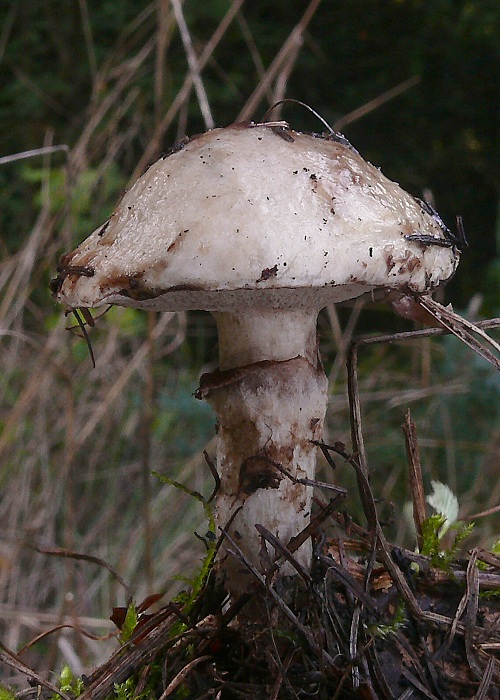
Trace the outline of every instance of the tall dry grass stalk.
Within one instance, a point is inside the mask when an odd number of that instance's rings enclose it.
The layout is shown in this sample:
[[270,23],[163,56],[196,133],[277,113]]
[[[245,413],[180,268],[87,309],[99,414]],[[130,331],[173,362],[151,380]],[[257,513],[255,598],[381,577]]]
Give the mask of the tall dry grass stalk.
[[[47,679],[67,662],[80,674],[106,657],[117,642],[93,640],[81,630],[100,636],[114,631],[109,616],[114,605],[126,603],[127,593],[105,567],[93,562],[39,553],[30,547],[46,550],[58,547],[99,558],[110,564],[125,580],[138,601],[150,593],[164,591],[168,598],[183,585],[173,577],[192,572],[204,549],[192,532],[205,533],[202,509],[174,489],[150,477],[155,469],[202,492],[212,488],[201,450],[213,451],[211,443],[193,449],[183,458],[175,443],[168,443],[169,427],[162,427],[166,389],[195,383],[198,366],[186,380],[182,345],[194,328],[183,314],[150,315],[144,324],[127,310],[117,309],[99,321],[90,336],[97,362],[93,370],[83,340],[67,333],[70,320],[50,305],[47,285],[60,252],[74,247],[78,213],[75,204],[83,174],[91,167],[96,171],[88,194],[94,202],[89,218],[102,202],[101,186],[118,156],[126,152],[131,140],[142,138],[143,154],[129,180],[135,179],[160,152],[167,138],[189,131],[188,106],[195,98],[207,127],[212,127],[211,96],[204,84],[204,68],[217,59],[216,50],[230,27],[240,33],[261,78],[238,113],[240,119],[248,119],[287,95],[287,82],[300,55],[309,23],[321,2],[312,0],[267,69],[259,53],[259,36],[252,36],[244,16],[244,0],[233,0],[205,46],[199,46],[185,19],[181,0],[150,2],[122,32],[101,62],[97,62],[87,2],[80,0],[81,17],[92,76],[92,89],[79,139],[69,146],[65,163],[65,205],[56,207],[51,181],[54,167],[61,168],[61,155],[52,152],[52,134],[46,133],[40,206],[35,224],[15,253],[5,256],[0,265],[0,461],[0,639],[12,650],[20,649],[33,638],[57,625],[67,625],[20,656]],[[399,406],[403,417],[407,405],[424,399],[429,405],[426,421],[432,422],[437,397],[467,394],[473,379],[469,374],[432,384],[429,379],[429,357],[443,351],[425,342],[411,346],[415,358],[412,378],[397,367],[388,348],[376,348],[376,372],[363,374],[366,445],[385,443],[380,427],[382,413]],[[356,301],[345,324],[340,323],[335,308],[321,319],[326,356],[338,355],[329,368],[333,387],[329,433],[333,439],[349,441],[343,370],[346,352],[363,304]],[[148,71],[154,71],[155,116],[146,139],[140,119],[130,117],[141,98],[140,78]],[[167,78],[170,44],[179,32],[186,55],[186,72],[179,92],[167,98]],[[383,496],[394,501],[402,467],[395,461],[385,467]],[[490,445],[468,446],[483,452],[486,473],[494,474],[498,430]],[[446,443],[449,480],[454,481],[454,451],[460,448],[452,431],[439,439]],[[22,685],[24,680],[2,668],[2,679]],[[494,491],[481,505],[494,505],[500,495]],[[478,484],[473,497],[486,496]]]

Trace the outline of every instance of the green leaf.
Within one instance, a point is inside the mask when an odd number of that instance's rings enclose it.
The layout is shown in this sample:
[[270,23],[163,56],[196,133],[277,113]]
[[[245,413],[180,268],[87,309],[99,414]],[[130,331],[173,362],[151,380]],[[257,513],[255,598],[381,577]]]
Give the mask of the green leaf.
[[3,686],[0,685],[0,700],[15,700],[15,694]]
[[392,619],[389,624],[377,624],[369,627],[369,631],[373,636],[382,638],[383,639],[387,638],[390,634],[395,633],[406,622],[406,613],[404,601],[400,600],[396,608]]
[[119,639],[122,644],[126,643],[131,637],[137,625],[138,621],[138,613],[135,605],[132,601],[128,606],[125,618],[123,625],[121,629],[121,633]]
[[422,525],[422,537],[423,541],[421,553],[427,556],[434,556],[439,554],[440,544],[440,532],[447,518],[442,513],[436,513],[425,519]]
[[448,549],[441,547],[443,528],[446,518],[444,514],[436,513],[425,520],[422,526],[423,539],[422,554],[430,557],[432,565],[445,571],[449,571],[451,564],[457,557],[461,543],[471,534],[474,528],[474,523],[464,523],[460,522],[452,524],[450,528],[457,531],[452,544]]
[[[67,664],[62,669],[57,684],[61,691],[77,698],[84,690],[84,684],[81,678],[75,677],[71,669]],[[49,700],[60,700],[60,696],[54,695]],[[0,700],[2,699],[0,694]]]
[[500,555],[500,539],[497,539],[490,548],[490,552],[496,555]]

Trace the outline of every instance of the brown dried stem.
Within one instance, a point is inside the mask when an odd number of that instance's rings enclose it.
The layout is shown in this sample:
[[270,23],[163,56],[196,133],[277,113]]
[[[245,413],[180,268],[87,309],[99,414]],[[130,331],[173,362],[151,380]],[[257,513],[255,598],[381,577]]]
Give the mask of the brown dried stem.
[[409,474],[409,482],[412,495],[413,511],[413,517],[417,534],[417,545],[420,550],[423,544],[423,524],[426,518],[425,494],[424,489],[422,471],[419,452],[415,425],[411,418],[410,409],[408,409],[402,428],[404,433],[407,451]]

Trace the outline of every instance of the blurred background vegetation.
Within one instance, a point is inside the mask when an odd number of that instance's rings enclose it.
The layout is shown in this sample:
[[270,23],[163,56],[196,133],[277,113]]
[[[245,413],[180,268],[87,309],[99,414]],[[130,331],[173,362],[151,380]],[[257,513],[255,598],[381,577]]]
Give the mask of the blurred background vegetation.
[[[274,0],[154,0],[0,0],[0,334],[0,639],[14,651],[56,624],[74,625],[39,641],[21,656],[44,674],[68,662],[78,674],[106,657],[115,642],[97,642],[78,632],[79,627],[97,636],[111,631],[111,606],[125,603],[126,593],[102,565],[35,552],[59,547],[105,559],[128,583],[138,600],[155,591],[175,592],[182,585],[173,577],[190,574],[203,554],[203,544],[192,535],[206,530],[200,505],[151,476],[154,469],[208,494],[212,487],[201,450],[213,454],[213,418],[208,407],[192,398],[200,372],[216,366],[216,339],[212,319],[205,313],[156,315],[115,308],[98,321],[90,336],[98,364],[93,370],[84,341],[65,330],[71,323],[54,304],[47,289],[60,253],[71,249],[110,215],[123,189],[178,138],[241,119],[259,119],[274,102],[288,96],[307,102],[331,124],[341,129],[362,154],[414,195],[430,197],[451,229],[457,214],[462,214],[470,246],[444,296],[457,309],[474,319],[499,315],[498,118],[500,11],[497,0]],[[376,495],[384,499],[392,540],[414,546],[400,513],[408,496],[404,442],[400,427],[409,405],[417,425],[425,477],[445,481],[458,494],[464,517],[499,504],[500,381],[493,370],[453,337],[363,349],[360,362],[364,431]],[[320,320],[322,352],[332,385],[326,440],[350,441],[344,368],[346,347],[353,334],[412,329],[385,307],[361,301],[322,313]],[[274,112],[302,131],[322,131],[322,125],[298,105],[289,105]],[[486,546],[499,537],[499,517],[478,518],[474,539]],[[359,514],[352,475],[345,467],[322,475],[348,486],[353,494],[345,508],[356,518]],[[10,156],[42,147],[47,151],[21,160]]]

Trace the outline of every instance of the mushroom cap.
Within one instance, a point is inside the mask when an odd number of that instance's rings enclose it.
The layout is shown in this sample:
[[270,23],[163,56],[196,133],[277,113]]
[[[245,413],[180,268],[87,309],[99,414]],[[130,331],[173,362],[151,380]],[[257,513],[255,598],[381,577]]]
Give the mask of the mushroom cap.
[[[63,256],[52,289],[57,299],[73,307],[94,307],[110,303],[157,310],[203,309],[213,311],[232,311],[246,307],[313,308],[348,299],[377,288],[427,292],[452,275],[460,257],[439,217],[363,159],[338,133],[325,136],[302,134],[285,125],[244,123],[216,129],[191,138],[152,165],[125,194],[113,215],[73,252]],[[422,241],[407,238],[417,235]]]

